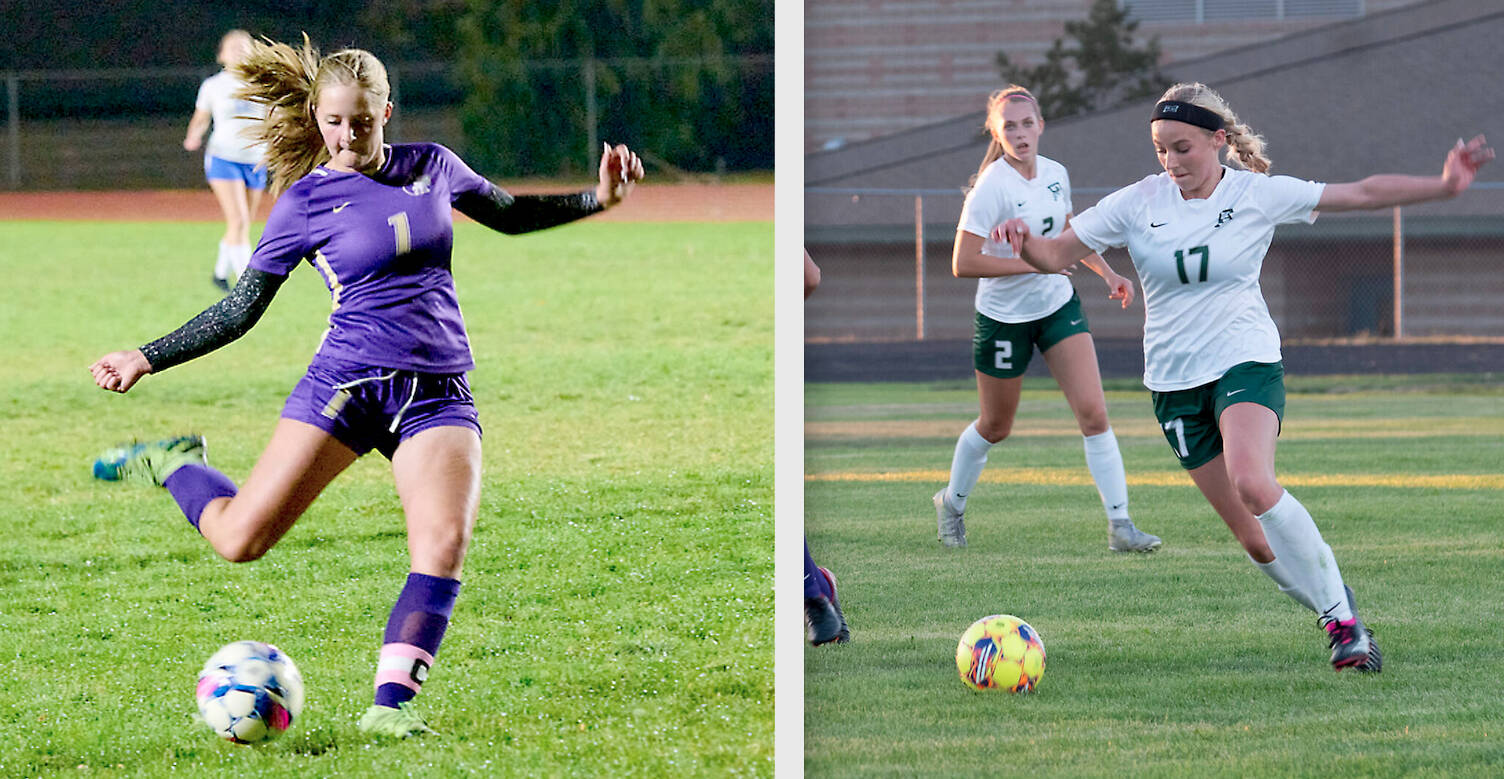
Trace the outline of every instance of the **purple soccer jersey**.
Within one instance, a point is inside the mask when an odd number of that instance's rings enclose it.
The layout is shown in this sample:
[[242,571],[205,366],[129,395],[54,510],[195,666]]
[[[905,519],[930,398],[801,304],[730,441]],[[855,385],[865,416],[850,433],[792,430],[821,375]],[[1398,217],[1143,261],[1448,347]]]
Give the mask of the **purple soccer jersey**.
[[446,148],[436,143],[388,145],[386,162],[377,173],[339,172],[320,166],[294,184],[276,202],[249,266],[283,277],[305,259],[319,271],[331,293],[333,309],[317,354],[366,365],[433,373],[457,373],[472,370],[474,365],[451,274],[452,226],[451,202],[460,194],[488,194],[493,186]]

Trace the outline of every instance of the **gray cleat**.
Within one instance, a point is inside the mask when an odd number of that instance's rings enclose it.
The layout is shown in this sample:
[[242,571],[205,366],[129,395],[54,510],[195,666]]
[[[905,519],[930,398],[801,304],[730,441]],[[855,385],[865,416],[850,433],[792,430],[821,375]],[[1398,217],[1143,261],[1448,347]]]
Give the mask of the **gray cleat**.
[[1114,552],[1153,552],[1161,546],[1162,540],[1158,537],[1144,532],[1136,528],[1130,520],[1111,520],[1109,530],[1109,549]]
[[963,548],[967,546],[964,519],[964,512],[956,511],[949,506],[945,499],[946,490],[942,489],[934,495],[932,500],[937,512],[937,533],[939,542],[945,546],[955,548]]

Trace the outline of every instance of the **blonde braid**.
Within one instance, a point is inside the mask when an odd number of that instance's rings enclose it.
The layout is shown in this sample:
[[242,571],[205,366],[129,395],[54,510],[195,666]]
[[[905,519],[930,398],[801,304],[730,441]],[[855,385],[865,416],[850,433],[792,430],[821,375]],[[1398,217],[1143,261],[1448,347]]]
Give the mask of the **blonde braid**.
[[1265,153],[1265,139],[1239,120],[1226,101],[1217,93],[1202,83],[1178,83],[1169,88],[1159,100],[1163,101],[1170,100],[1190,103],[1218,114],[1223,118],[1229,150],[1228,162],[1256,173],[1267,173],[1271,167],[1271,161]]

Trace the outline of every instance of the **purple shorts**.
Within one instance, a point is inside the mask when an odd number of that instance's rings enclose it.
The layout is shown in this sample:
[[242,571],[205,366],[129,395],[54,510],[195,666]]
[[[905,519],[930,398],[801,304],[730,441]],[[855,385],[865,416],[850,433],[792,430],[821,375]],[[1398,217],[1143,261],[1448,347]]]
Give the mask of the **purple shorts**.
[[375,448],[390,460],[400,443],[424,430],[444,426],[468,427],[481,434],[473,398],[465,374],[432,374],[365,366],[344,361],[316,357],[285,403],[281,417],[311,424],[325,431],[361,456]]

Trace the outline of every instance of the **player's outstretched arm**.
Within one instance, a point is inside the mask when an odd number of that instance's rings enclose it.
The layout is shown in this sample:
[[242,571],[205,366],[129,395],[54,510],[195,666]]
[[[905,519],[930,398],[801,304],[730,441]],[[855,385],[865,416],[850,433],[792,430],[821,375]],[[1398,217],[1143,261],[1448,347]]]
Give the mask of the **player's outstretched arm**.
[[1494,153],[1481,134],[1466,142],[1459,139],[1447,155],[1441,175],[1434,177],[1385,174],[1371,176],[1356,182],[1327,184],[1315,210],[1334,212],[1383,208],[1444,199],[1458,195],[1471,185],[1478,170],[1494,158]]
[[1076,237],[1072,228],[1066,227],[1056,238],[1046,238],[1031,235],[1027,224],[1023,219],[1013,218],[994,228],[992,235],[994,240],[1007,241],[1018,256],[1031,266],[1042,272],[1055,273],[1063,270],[1087,257],[1092,251]]
[[603,208],[610,208],[628,197],[638,181],[642,180],[645,174],[641,159],[626,146],[620,143],[614,147],[603,143],[603,153],[598,169],[598,183],[596,189],[596,198]]
[[952,268],[954,276],[958,278],[990,278],[1039,273],[1037,269],[1016,257],[1008,258],[998,257],[982,253],[985,238],[962,229],[958,229],[953,249]]
[[102,357],[89,367],[97,386],[124,394],[146,374],[158,372],[206,354],[239,338],[257,322],[286,277],[248,268],[234,288],[226,297],[207,308],[175,331],[137,349],[113,352]]
[[600,181],[594,190],[560,195],[512,195],[492,184],[486,193],[467,192],[456,197],[453,203],[454,208],[474,220],[496,231],[511,235],[536,231],[574,221],[599,212],[618,203],[629,195],[635,183],[644,177],[642,162],[622,144],[612,148],[606,145],[599,168]]

